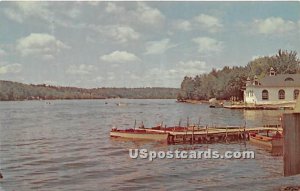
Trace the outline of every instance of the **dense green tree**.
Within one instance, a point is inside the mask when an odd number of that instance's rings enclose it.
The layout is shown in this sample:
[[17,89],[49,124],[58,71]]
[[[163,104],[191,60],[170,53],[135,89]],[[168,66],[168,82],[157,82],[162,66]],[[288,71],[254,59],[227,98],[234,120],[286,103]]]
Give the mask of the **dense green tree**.
[[188,99],[193,99],[197,100],[202,99],[209,99],[215,97],[219,99],[230,99],[232,96],[242,101],[243,97],[243,91],[247,77],[253,78],[256,75],[260,79],[268,75],[270,68],[273,67],[278,74],[291,74],[300,73],[300,61],[295,51],[279,50],[277,54],[273,56],[265,56],[257,58],[251,61],[244,67],[238,67],[236,66],[232,67],[226,66],[219,70],[213,68],[211,72],[207,74],[196,75],[195,77],[190,77],[186,76],[183,80],[181,84],[181,98]]

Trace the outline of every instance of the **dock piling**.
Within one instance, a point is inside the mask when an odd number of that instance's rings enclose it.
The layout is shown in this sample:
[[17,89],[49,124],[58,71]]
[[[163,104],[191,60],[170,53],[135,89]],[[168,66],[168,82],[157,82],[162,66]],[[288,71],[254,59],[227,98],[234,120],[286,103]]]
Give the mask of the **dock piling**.
[[208,142],[208,126],[206,124],[206,142]]
[[193,124],[192,131],[192,143],[191,144],[195,143],[194,142],[194,128],[195,126]]
[[237,137],[239,138],[237,138],[240,143],[241,133],[241,126],[239,126],[238,130],[238,134]]
[[134,131],[136,127],[136,121],[135,119],[134,126]]
[[300,113],[285,113],[287,114],[283,114],[283,119],[282,123],[284,140],[283,150],[284,166],[284,176],[289,176],[293,175],[300,174],[300,121]]
[[226,129],[225,140],[227,144],[228,132],[228,128],[227,130],[228,127],[226,125]]

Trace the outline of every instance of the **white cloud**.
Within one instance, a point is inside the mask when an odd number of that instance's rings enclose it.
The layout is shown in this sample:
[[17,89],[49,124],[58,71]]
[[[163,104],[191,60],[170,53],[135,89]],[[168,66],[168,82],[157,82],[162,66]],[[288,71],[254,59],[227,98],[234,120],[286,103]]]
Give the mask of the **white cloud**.
[[50,24],[53,28],[55,26],[53,25],[58,25],[66,27],[74,27],[74,28],[79,26],[81,27],[79,23],[77,22],[71,22],[72,19],[77,19],[80,15],[81,17],[81,7],[75,6],[70,8],[64,9],[53,9],[51,3],[43,1],[44,2],[24,1],[15,1],[17,2],[12,2],[10,7],[9,7],[4,10],[4,14],[10,19],[15,21],[21,23],[33,18],[34,19],[38,19],[44,22],[48,25]]
[[140,35],[138,32],[137,32],[132,28],[128,26],[112,25],[108,25],[110,26],[90,26],[90,27],[95,29],[99,32],[119,42],[119,43],[123,43],[127,42],[131,40],[135,40],[139,39]]
[[283,33],[288,32],[293,30],[297,27],[295,22],[287,20],[285,20],[280,17],[271,17],[263,20],[259,19],[253,21],[252,25],[254,30],[259,33],[262,34],[270,34]]
[[20,2],[14,2],[14,3],[19,9],[20,10],[26,15],[38,15],[47,14],[48,12],[48,8],[47,10],[48,4],[49,3],[43,2],[24,2],[18,1]]
[[99,76],[96,77],[96,79],[95,77],[93,81],[96,82],[102,82],[103,81],[103,77]]
[[59,52],[63,49],[70,48],[69,46],[65,45],[62,41],[58,40],[53,36],[48,34],[42,33],[31,33],[29,36],[22,38],[17,41],[17,45],[16,48],[23,56],[34,55],[42,56],[46,55],[46,57],[48,57]]
[[209,15],[205,14],[201,14],[195,17],[190,20],[185,20],[181,19],[177,20],[173,23],[174,28],[178,30],[188,31],[193,30],[200,30],[207,31],[213,33],[220,31],[223,27],[223,24],[222,24],[220,19],[216,17]]
[[178,46],[176,45],[171,43],[170,40],[171,39],[165,38],[167,39],[163,39],[159,41],[151,41],[146,43],[146,50],[145,54],[162,54],[168,50],[168,49]]
[[193,39],[193,43],[194,41],[198,46],[198,52],[203,53],[215,52],[219,52],[222,51],[223,47],[223,42],[217,40],[209,37],[200,37]]
[[23,22],[24,18],[27,17],[35,16],[38,18],[49,21],[53,16],[53,13],[49,10],[47,2],[13,2],[12,5],[13,5],[12,8],[9,8],[4,11],[6,12],[4,12],[7,17],[15,21],[19,22]]
[[182,60],[177,67],[180,72],[180,73],[184,74],[184,76],[188,75],[189,76],[193,76],[199,74],[205,73],[207,70],[207,66],[205,62],[203,61],[193,60],[192,60],[184,62]]
[[4,9],[4,14],[10,19],[17,22],[22,23],[23,21],[22,15],[16,11],[12,9],[8,8],[6,9]]
[[147,24],[156,25],[161,23],[164,21],[165,17],[158,9],[150,7],[146,3],[142,2],[138,2],[138,6],[136,12],[136,18],[140,20],[142,22]]
[[166,69],[168,70],[158,68],[154,68],[149,71],[149,75],[154,77],[163,76],[170,79],[172,78],[177,79],[181,79],[185,76],[187,75],[192,76],[199,74],[201,74],[207,71],[207,67],[205,62],[204,61],[190,60],[190,61],[183,62],[185,61],[180,61],[174,68]]
[[84,1],[84,3],[86,3],[91,6],[97,6],[102,2],[98,1]]
[[0,57],[5,56],[7,54],[6,51],[0,48]]
[[100,57],[101,59],[102,60],[108,62],[127,63],[125,62],[136,62],[140,60],[137,56],[132,53],[130,53],[126,51],[115,51],[109,54],[105,55],[104,55]]
[[78,18],[81,14],[81,10],[77,7],[74,7],[69,10],[64,12],[65,14],[66,15],[71,18],[74,19]]
[[188,31],[192,30],[192,25],[190,21],[186,20],[179,20],[174,23],[175,28],[179,30]]
[[16,73],[17,73],[21,72],[22,68],[22,65],[17,63],[12,63],[14,64],[10,64],[0,65],[0,74]]
[[141,77],[136,75],[137,74],[131,74],[129,75],[130,79],[134,80],[138,80],[142,78]]
[[82,64],[80,65],[70,65],[68,69],[66,71],[67,74],[78,75],[85,75],[89,74],[97,69],[96,68],[96,67],[92,65],[88,65]]
[[204,27],[204,29],[206,29],[210,32],[216,32],[220,30],[223,26],[221,23],[221,21],[216,17],[204,14],[201,14],[193,19],[196,21],[199,25],[200,23],[200,27]]
[[114,3],[112,2],[108,2],[105,8],[105,11],[108,13],[120,13],[124,11],[124,8],[120,6],[118,6]]
[[115,78],[115,73],[113,72],[107,72],[107,79],[110,80],[114,80]]
[[[147,86],[168,87],[178,87],[182,81],[183,77],[188,75],[189,76],[193,76],[207,72],[207,66],[205,62],[196,60],[191,60],[189,61],[181,61],[178,63],[172,68],[167,69],[163,68],[152,68],[148,70],[146,74],[142,77],[140,77],[141,82],[145,85]],[[164,80],[161,79],[162,75]]]
[[45,60],[53,60],[55,57],[52,55],[50,54],[46,54],[41,57]]
[[[145,75],[141,78],[140,79],[144,86],[153,87],[173,87],[175,83],[176,84],[180,84],[180,82],[182,79],[182,77],[178,76],[178,71],[174,69],[170,69],[154,68],[150,68]],[[163,75],[163,79],[162,77]]]

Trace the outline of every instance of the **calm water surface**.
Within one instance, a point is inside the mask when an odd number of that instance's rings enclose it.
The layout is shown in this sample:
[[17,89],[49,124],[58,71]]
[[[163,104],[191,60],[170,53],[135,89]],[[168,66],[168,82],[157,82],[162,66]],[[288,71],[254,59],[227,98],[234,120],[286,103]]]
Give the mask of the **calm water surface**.
[[[131,128],[136,118],[138,125],[142,120],[146,126],[153,126],[162,122],[168,125],[178,124],[179,120],[182,119],[182,124],[186,123],[186,119],[189,115],[190,122],[198,123],[199,117],[201,125],[239,125],[256,126],[264,124],[278,124],[280,111],[251,111],[220,109],[209,108],[206,104],[198,105],[178,103],[173,100],[125,100],[120,101],[128,104],[120,107],[116,105],[120,100],[87,100],[49,101],[35,101],[13,102],[0,102],[0,170],[4,177],[0,182],[0,190],[48,190],[138,190],[142,189],[153,190],[230,190],[233,185],[245,184],[282,176],[282,157],[276,157],[264,150],[244,143],[237,144],[188,145],[169,145],[147,142],[136,142],[116,140],[109,137],[109,131],[114,126],[121,128]],[[205,150],[209,148],[223,152],[227,150],[254,150],[256,154],[256,160],[186,159],[188,160],[170,159],[149,161],[141,159],[130,159],[128,153],[129,148],[146,148],[152,150],[187,149]]]

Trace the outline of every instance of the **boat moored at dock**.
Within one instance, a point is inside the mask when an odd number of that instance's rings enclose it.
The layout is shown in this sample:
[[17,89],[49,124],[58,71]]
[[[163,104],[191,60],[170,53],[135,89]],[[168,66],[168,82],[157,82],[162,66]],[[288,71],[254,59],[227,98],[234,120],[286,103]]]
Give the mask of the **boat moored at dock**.
[[132,139],[139,140],[144,140],[163,141],[167,141],[168,139],[169,133],[165,132],[150,132],[143,129],[133,129],[119,130],[115,128],[110,131],[110,135],[111,137],[120,138]]
[[250,133],[252,136],[252,140],[260,143],[268,147],[278,147],[275,145],[279,145],[282,143],[277,143],[277,139],[273,138],[264,138],[260,139],[258,133],[266,133],[266,134],[277,131],[282,132],[282,128],[276,127],[256,127],[228,126],[213,127],[203,126],[173,126],[169,127],[160,125],[151,128],[147,128],[143,127],[121,130],[114,128],[110,131],[110,136],[112,137],[129,139],[130,140],[150,140],[155,141],[166,142],[169,144],[175,144],[186,143],[195,144],[193,143],[203,144],[219,142],[224,142],[249,141],[250,137]]
[[271,135],[270,136],[269,131],[267,134],[251,133],[249,134],[249,138],[250,142],[256,145],[266,148],[266,149],[271,151],[274,154],[282,154],[283,144],[283,137],[281,132],[277,131],[275,133],[271,133]]

